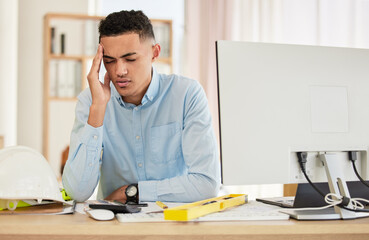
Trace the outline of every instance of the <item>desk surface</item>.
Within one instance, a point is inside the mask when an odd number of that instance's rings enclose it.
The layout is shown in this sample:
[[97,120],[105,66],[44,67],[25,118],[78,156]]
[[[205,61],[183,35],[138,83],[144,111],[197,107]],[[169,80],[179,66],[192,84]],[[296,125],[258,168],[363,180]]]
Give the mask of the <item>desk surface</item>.
[[161,239],[159,240],[172,239],[176,240],[183,239],[189,239],[193,240],[202,239],[210,239],[215,240],[222,239],[229,239],[266,240],[271,239],[275,240],[284,239],[320,239],[348,240],[369,239],[369,218],[358,219],[354,220],[318,221],[305,221],[305,222],[293,220],[275,221],[255,221],[233,222],[209,222],[187,223],[178,222],[158,223],[120,223],[116,220],[108,221],[96,221],[82,214],[76,213],[73,215],[55,215],[45,216],[37,215],[0,216],[0,240],[15,239],[87,239],[122,239],[126,240],[131,239]]

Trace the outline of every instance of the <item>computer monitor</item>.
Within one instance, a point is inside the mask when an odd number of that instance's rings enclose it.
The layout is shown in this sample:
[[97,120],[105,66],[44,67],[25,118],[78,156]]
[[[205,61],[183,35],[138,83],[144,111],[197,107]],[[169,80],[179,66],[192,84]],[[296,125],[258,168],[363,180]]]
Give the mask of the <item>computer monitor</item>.
[[331,47],[226,41],[216,41],[217,57],[220,139],[223,185],[238,185],[306,182],[297,162],[296,152],[308,151],[307,172],[313,181],[328,182],[322,162],[318,156],[319,152],[337,152],[337,162],[344,170],[347,180],[357,181],[345,151],[352,150],[360,152],[356,165],[364,180],[368,178],[369,168],[367,162],[367,153],[369,145],[369,50]]

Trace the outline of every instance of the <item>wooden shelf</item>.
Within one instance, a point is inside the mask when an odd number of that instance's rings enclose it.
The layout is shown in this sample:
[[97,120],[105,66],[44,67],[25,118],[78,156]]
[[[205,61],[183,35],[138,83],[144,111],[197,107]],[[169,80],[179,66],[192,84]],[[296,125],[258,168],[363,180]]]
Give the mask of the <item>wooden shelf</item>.
[[159,62],[170,64],[172,64],[172,59],[170,58],[160,58],[160,57],[156,60]]
[[94,57],[95,56],[78,55],[70,55],[50,54],[49,59],[52,60],[50,59],[61,60],[75,60],[79,61],[85,59],[93,59]]
[[0,148],[1,150],[4,146],[4,137],[0,135]]
[[[77,100],[76,96],[80,91],[86,87],[87,81],[84,79],[87,74],[87,66],[88,61],[93,59],[94,55],[90,50],[90,55],[82,54],[86,52],[87,37],[95,37],[92,43],[97,42],[96,37],[97,30],[93,25],[97,25],[100,20],[104,18],[103,16],[92,16],[77,14],[47,13],[44,18],[44,96],[43,155],[50,161],[58,161],[61,157],[60,151],[66,146],[62,145],[60,139],[69,135],[74,119],[72,119],[74,111],[73,105]],[[55,45],[60,38],[58,34],[65,34],[67,43],[69,43],[79,47],[72,48],[80,51],[73,51],[78,54],[70,53],[65,45],[65,54],[51,53],[52,35],[52,28],[54,28],[53,45],[53,50],[59,50]],[[64,87],[68,84],[69,89],[68,95],[59,88]],[[62,136],[57,135],[59,132],[67,132]],[[94,24],[89,28],[87,26],[87,22]],[[55,121],[60,122],[59,126],[55,126]],[[76,26],[80,27],[81,31],[76,31]],[[73,81],[69,79],[73,75]],[[95,31],[90,34],[89,30]],[[72,36],[73,39],[67,39]],[[59,94],[62,97],[55,96]],[[78,42],[74,39],[81,40]],[[65,142],[70,140],[64,139]],[[64,64],[63,68],[60,67]]]
[[77,99],[77,97],[49,97],[49,101],[76,101]]
[[70,19],[81,20],[95,20],[99,21],[106,17],[100,16],[96,16],[80,14],[73,14],[55,13],[49,13],[45,15],[45,20],[48,21],[52,19],[65,19],[72,20]]
[[[81,60],[88,59],[92,60],[95,56],[78,55],[54,54],[50,54],[49,59],[52,60],[52,59],[59,60]],[[160,57],[157,60],[157,61],[169,64],[173,63],[172,62],[172,58],[168,57],[164,58]]]

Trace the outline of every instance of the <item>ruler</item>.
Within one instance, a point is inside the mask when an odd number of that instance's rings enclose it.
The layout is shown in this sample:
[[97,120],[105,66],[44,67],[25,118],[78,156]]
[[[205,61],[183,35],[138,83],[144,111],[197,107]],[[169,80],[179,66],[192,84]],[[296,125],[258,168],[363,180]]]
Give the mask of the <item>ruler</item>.
[[222,211],[228,208],[233,207],[244,204],[248,202],[248,195],[244,194],[230,194],[219,197],[212,198],[183,205],[167,209],[164,210],[164,219],[167,220],[183,221],[187,221],[212,213]]

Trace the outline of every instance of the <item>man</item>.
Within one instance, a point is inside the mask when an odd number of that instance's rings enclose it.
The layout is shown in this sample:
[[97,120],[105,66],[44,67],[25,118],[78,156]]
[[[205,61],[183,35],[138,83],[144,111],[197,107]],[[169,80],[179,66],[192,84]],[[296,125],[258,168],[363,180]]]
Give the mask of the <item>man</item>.
[[[90,71],[88,75],[89,89],[84,90],[78,97],[75,123],[72,131],[69,155],[63,174],[63,184],[68,194],[77,201],[86,201],[91,195],[100,180],[98,198],[123,201],[166,201],[189,202],[216,196],[220,185],[219,161],[217,157],[216,143],[205,93],[198,82],[180,76],[158,74],[151,64],[158,58],[161,50],[160,45],[156,43],[150,20],[140,11],[122,11],[111,14],[101,21],[99,28],[100,43]],[[103,60],[107,73],[102,84],[98,79],[100,66]]]

